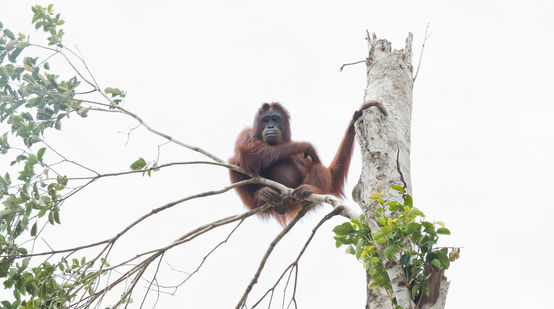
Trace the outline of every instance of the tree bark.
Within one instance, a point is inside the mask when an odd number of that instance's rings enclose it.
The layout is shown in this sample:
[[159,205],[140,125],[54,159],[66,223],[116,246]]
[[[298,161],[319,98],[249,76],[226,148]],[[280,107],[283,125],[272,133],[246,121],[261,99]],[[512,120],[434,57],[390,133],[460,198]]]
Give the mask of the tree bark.
[[[362,172],[358,183],[353,190],[353,198],[361,207],[372,232],[376,232],[380,229],[371,210],[370,194],[381,191],[384,200],[401,200],[402,196],[396,191],[391,189],[392,184],[403,187],[406,193],[411,194],[410,163],[410,137],[412,102],[413,73],[412,60],[412,33],[407,36],[405,49],[397,50],[391,50],[391,43],[384,39],[377,40],[375,34],[371,38],[368,32],[369,54],[366,62],[367,66],[367,86],[364,97],[364,102],[375,100],[381,102],[387,110],[388,115],[384,116],[376,109],[368,109],[356,126],[356,134],[362,153]],[[406,283],[404,273],[397,256],[386,264],[386,269],[392,285],[393,297],[399,305],[406,309],[416,307],[411,297],[411,292]],[[379,308],[393,308],[391,298],[385,290],[368,290],[367,308],[375,309]],[[448,284],[445,277],[443,283]],[[441,307],[425,307],[429,308],[443,308]],[[441,302],[437,300],[436,305]]]

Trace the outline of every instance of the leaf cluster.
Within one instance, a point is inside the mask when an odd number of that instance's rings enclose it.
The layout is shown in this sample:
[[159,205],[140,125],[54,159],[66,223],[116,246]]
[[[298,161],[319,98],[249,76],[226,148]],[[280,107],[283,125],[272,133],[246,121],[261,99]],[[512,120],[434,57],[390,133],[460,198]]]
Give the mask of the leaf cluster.
[[[4,267],[0,267],[0,274],[7,279],[2,283],[6,289],[12,289],[15,300],[12,302],[5,300],[0,301],[1,308],[10,309],[20,308],[27,309],[50,308],[63,308],[66,302],[76,296],[75,291],[71,292],[71,284],[67,283],[62,285],[55,279],[57,274],[72,274],[72,276],[82,281],[84,289],[92,292],[95,283],[97,279],[86,274],[82,269],[90,264],[83,258],[80,260],[75,258],[70,261],[63,259],[56,264],[52,264],[46,261],[36,267],[29,268],[30,258],[24,258],[20,264],[16,262],[15,266],[6,271]],[[24,299],[27,295],[28,299]]]
[[49,33],[48,41],[48,45],[51,46],[63,47],[62,40],[64,34],[63,29],[59,29],[58,26],[64,25],[65,21],[60,19],[60,14],[54,15],[53,4],[51,4],[47,7],[43,7],[39,5],[32,6],[32,10],[34,14],[32,21],[36,29],[42,28],[44,32]]
[[449,268],[451,262],[459,256],[459,250],[435,247],[439,239],[439,235],[449,235],[450,232],[441,221],[434,222],[426,221],[423,213],[418,209],[414,207],[412,197],[404,192],[404,188],[394,185],[393,189],[401,193],[404,201],[385,201],[380,193],[371,194],[373,213],[380,229],[372,232],[366,222],[366,218],[363,214],[359,220],[352,220],[337,226],[332,230],[336,233],[334,237],[337,247],[346,246],[346,253],[355,255],[360,260],[371,275],[370,288],[385,288],[391,293],[391,283],[386,271],[390,266],[399,263],[404,271],[405,281],[411,290],[414,300],[422,295],[428,296],[430,291],[426,284],[430,274],[426,269],[429,265],[441,270]]
[[[65,260],[52,264],[46,261],[33,268],[29,267],[30,257],[22,258],[21,263],[15,262],[20,258],[29,254],[24,244],[17,240],[27,231],[33,239],[39,235],[41,218],[47,218],[46,222],[52,225],[60,224],[60,207],[62,200],[62,193],[66,188],[68,181],[67,177],[60,176],[47,180],[49,170],[42,161],[47,148],[41,148],[35,153],[18,155],[17,162],[22,162],[23,167],[17,179],[20,183],[14,186],[9,172],[0,177],[0,198],[4,207],[0,212],[0,279],[3,283],[3,288],[13,291],[14,301],[0,300],[1,308],[57,308],[72,298],[60,285],[55,278],[62,273],[67,273],[71,277],[78,278],[82,276],[81,271],[70,271],[77,266],[83,266],[76,262],[71,267]],[[43,173],[37,174],[35,169],[41,169]]]
[[133,171],[141,171],[142,169],[142,175],[144,176],[145,174],[151,177],[152,171],[159,171],[159,168],[156,167],[158,167],[157,162],[151,163],[147,162],[144,158],[141,157],[135,161],[130,165],[130,169]]
[[[86,290],[92,293],[96,277],[87,277],[87,271],[92,265],[83,259],[67,261],[63,258],[59,262],[46,261],[34,266],[31,260],[32,255],[25,246],[26,242],[21,240],[24,236],[36,239],[44,226],[48,224],[55,225],[60,224],[60,207],[68,190],[68,177],[58,174],[53,174],[51,166],[45,161],[47,146],[37,149],[43,140],[45,131],[49,129],[61,129],[61,121],[73,114],[85,118],[90,107],[74,98],[81,81],[76,75],[65,80],[50,72],[49,59],[58,54],[63,47],[62,40],[64,32],[59,27],[64,23],[59,14],[54,14],[53,6],[44,7],[37,5],[32,8],[34,15],[32,21],[36,29],[41,29],[48,34],[47,47],[30,43],[29,37],[23,34],[16,35],[0,22],[0,123],[8,126],[11,132],[6,132],[0,136],[0,155],[6,155],[14,151],[19,153],[10,164],[16,172],[4,172],[0,177],[0,201],[3,206],[0,210],[0,282],[6,291],[12,290],[13,300],[0,299],[0,308],[61,308],[75,297],[77,290]],[[43,58],[24,55],[32,47],[36,47],[49,53]],[[61,279],[79,283],[75,291],[61,284]],[[125,93],[115,88],[110,88],[117,98],[123,98]],[[25,149],[13,147],[12,143],[24,144]]]
[[[22,52],[33,45],[29,42],[29,37],[19,33],[17,37],[8,29],[4,29],[0,22],[1,37],[0,35],[0,121],[7,121],[15,135],[23,138],[24,143],[28,148],[41,140],[40,136],[49,128],[61,129],[61,120],[65,117],[69,117],[70,112],[75,112],[82,117],[87,117],[87,107],[82,105],[80,101],[73,99],[77,87],[81,84],[75,75],[67,80],[60,80],[58,75],[49,73],[50,66],[48,62],[49,57],[39,61],[39,57],[21,57]],[[57,46],[61,46],[61,36],[62,30],[57,30],[57,26],[64,23],[58,16],[52,17],[52,9],[50,5],[48,9],[35,5],[32,10],[36,13],[33,18],[35,25],[39,24],[50,33],[55,33],[55,38],[48,38],[55,41]],[[4,135],[0,144],[0,148],[4,153],[9,146],[6,136]],[[54,49],[53,54],[58,53]]]

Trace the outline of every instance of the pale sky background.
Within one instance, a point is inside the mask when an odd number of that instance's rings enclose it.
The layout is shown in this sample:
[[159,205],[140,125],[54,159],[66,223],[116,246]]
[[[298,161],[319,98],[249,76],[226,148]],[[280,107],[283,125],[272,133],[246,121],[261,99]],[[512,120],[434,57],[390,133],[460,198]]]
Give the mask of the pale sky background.
[[[361,105],[366,80],[364,64],[338,71],[341,64],[361,60],[367,55],[365,28],[402,49],[408,32],[414,32],[414,66],[418,59],[426,25],[430,23],[431,36],[426,45],[421,69],[414,87],[412,125],[412,181],[415,204],[431,220],[443,220],[454,235],[445,238],[442,245],[463,247],[460,257],[445,274],[451,281],[446,308],[551,308],[554,272],[551,264],[554,209],[551,196],[554,167],[554,101],[552,97],[554,62],[554,1],[478,1],[37,1],[44,5],[53,2],[65,21],[66,46],[77,46],[101,85],[124,88],[128,94],[125,106],[159,130],[225,158],[231,157],[237,133],[252,123],[255,112],[262,102],[281,101],[292,115],[292,139],[313,142],[326,165],[332,160],[353,111]],[[219,167],[180,167],[155,173],[154,177],[129,176],[97,182],[63,206],[62,226],[48,227],[44,235],[51,247],[64,248],[108,238],[151,209],[193,193],[221,188],[229,183],[227,172]],[[173,295],[160,295],[156,308],[233,308],[252,277],[269,242],[282,228],[276,223],[252,218],[237,230],[228,243],[208,259],[202,270]],[[92,114],[86,121],[66,121],[61,133],[48,133],[46,139],[69,158],[104,172],[125,170],[138,156],[153,161],[162,140],[140,129],[133,132],[126,146],[126,132],[136,124],[121,116]],[[297,297],[299,308],[365,308],[365,273],[355,258],[334,247],[331,229],[346,220],[337,218],[323,226],[300,263]],[[202,223],[244,211],[239,198],[233,191],[223,195],[186,203],[151,218],[123,239],[111,256],[112,263],[164,245]],[[331,207],[325,205],[305,219],[277,247],[249,300],[256,300],[294,258],[313,227]],[[225,238],[228,228],[202,237],[167,254],[159,278],[161,284],[173,285],[186,276],[170,268],[191,272],[212,247]],[[31,1],[0,1],[0,21],[9,29],[37,36],[31,25]],[[176,146],[164,146],[159,161],[164,162],[192,160],[202,157]],[[348,196],[359,175],[360,157],[356,148],[346,192]],[[151,292],[145,307],[152,307],[157,297]],[[136,290],[144,293],[147,283],[142,283]],[[135,295],[135,308],[142,301]]]

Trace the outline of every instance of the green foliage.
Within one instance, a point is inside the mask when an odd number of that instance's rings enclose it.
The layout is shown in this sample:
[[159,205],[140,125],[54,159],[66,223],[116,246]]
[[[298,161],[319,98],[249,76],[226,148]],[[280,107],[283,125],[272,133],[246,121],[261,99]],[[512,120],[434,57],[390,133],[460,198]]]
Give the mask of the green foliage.
[[54,17],[53,5],[51,4],[46,8],[38,5],[31,7],[34,14],[32,21],[36,29],[42,28],[44,32],[49,33],[48,41],[48,45],[50,46],[54,45],[58,47],[63,47],[62,40],[64,34],[63,30],[57,27],[64,24],[64,20],[60,20],[60,14],[56,14]]
[[124,91],[117,88],[114,88],[108,87],[106,88],[105,88],[104,92],[106,95],[110,95],[111,100],[114,104],[119,105],[122,101],[124,97],[125,99],[126,94]]
[[[28,147],[41,141],[41,136],[46,129],[53,128],[60,129],[62,119],[74,112],[82,117],[86,117],[88,109],[78,100],[73,99],[80,82],[76,76],[62,81],[58,75],[46,72],[51,68],[46,59],[42,60],[37,57],[21,57],[22,53],[30,46],[29,37],[22,34],[15,36],[10,29],[0,29],[2,34],[0,38],[0,121],[6,121],[11,127],[11,131],[18,137],[23,138],[24,144]],[[57,27],[63,24],[58,13],[55,17],[51,5],[46,8],[37,5],[33,7],[34,16],[32,21],[37,29],[41,28],[49,35],[48,44],[59,48],[63,47],[62,43],[63,31]],[[3,135],[0,141],[0,152],[5,153],[9,147],[7,136]],[[54,54],[57,50],[51,49]],[[6,64],[6,55],[9,62]]]
[[147,163],[142,157],[140,158],[131,164],[130,168],[134,171],[140,170],[146,167],[147,165]]
[[134,162],[130,165],[130,169],[133,171],[141,171],[142,169],[142,175],[144,176],[145,174],[149,176],[151,176],[151,175],[153,171],[155,172],[159,170],[157,163],[158,162],[154,162],[153,164],[147,162],[141,157]]
[[[62,40],[65,32],[59,27],[65,23],[58,14],[54,14],[53,6],[44,7],[37,5],[32,7],[34,27],[46,32],[47,44],[40,45],[30,42],[29,36],[17,34],[0,23],[0,123],[10,130],[0,135],[0,155],[12,155],[11,168],[5,169],[0,177],[0,201],[4,207],[0,209],[0,279],[1,287],[12,294],[13,298],[9,300],[5,298],[7,293],[3,293],[0,302],[0,308],[62,308],[77,295],[70,286],[63,286],[58,282],[71,282],[79,285],[78,289],[94,292],[96,279],[88,270],[93,265],[82,259],[53,261],[55,258],[31,260],[32,256],[25,246],[29,237],[37,238],[45,225],[57,225],[61,223],[60,207],[69,193],[67,187],[69,180],[66,176],[51,173],[53,168],[44,160],[51,152],[43,143],[44,133],[51,129],[60,130],[62,121],[74,114],[85,118],[91,107],[75,97],[83,79],[78,73],[65,79],[51,72],[51,66],[48,61],[65,50]],[[126,93],[115,88],[109,88],[115,105],[119,103]],[[29,54],[35,50],[38,56]]]
[[333,229],[337,248],[341,246],[347,246],[346,252],[355,255],[364,265],[371,275],[370,288],[385,288],[391,293],[391,283],[386,271],[387,265],[395,265],[399,263],[404,270],[405,280],[409,285],[414,299],[421,295],[429,295],[429,290],[425,284],[430,274],[424,270],[430,265],[442,270],[449,268],[451,262],[459,257],[459,249],[438,248],[434,247],[438,242],[439,234],[449,235],[450,231],[440,221],[434,222],[425,221],[424,214],[418,209],[414,207],[411,196],[405,193],[404,188],[397,186],[391,187],[403,195],[403,202],[393,201],[385,201],[380,193],[375,193],[371,197],[374,206],[373,213],[379,225],[379,231],[371,232],[363,215],[357,220],[350,221],[337,226]]

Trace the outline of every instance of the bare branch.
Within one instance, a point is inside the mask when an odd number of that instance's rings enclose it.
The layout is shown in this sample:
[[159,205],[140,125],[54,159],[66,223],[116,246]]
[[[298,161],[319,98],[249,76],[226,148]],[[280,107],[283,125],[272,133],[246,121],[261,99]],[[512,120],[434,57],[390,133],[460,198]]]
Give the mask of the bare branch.
[[246,300],[249,294],[253,287],[256,283],[267,261],[273,250],[277,244],[292,228],[306,213],[309,209],[313,208],[313,205],[308,205],[310,206],[303,207],[293,219],[272,241],[269,245],[259,265],[257,270],[238,303],[235,309],[239,309],[245,307]]
[[[83,299],[88,306],[122,282],[134,276],[132,287],[133,289],[136,284],[136,280],[140,278],[148,266],[159,257],[167,251],[172,248],[187,242],[217,227],[241,220],[245,218],[266,210],[271,206],[269,205],[265,205],[263,206],[243,213],[238,215],[231,216],[202,225],[180,237],[172,243],[164,247],[137,254],[136,256],[109,268],[103,269],[95,272],[94,276],[97,277],[104,273],[122,266],[127,265],[132,261],[143,256],[151,254],[148,258],[138,264],[101,290],[90,296]],[[126,294],[127,296],[130,291],[129,289]]]
[[42,140],[42,144],[43,143],[52,151],[64,160],[61,162],[67,162],[75,165],[91,172],[97,175],[101,175],[99,173],[94,170],[83,165],[74,161],[70,160],[66,157],[57,151],[47,143],[46,142],[43,138]]
[[[280,282],[287,272],[289,272],[286,285],[284,289],[284,293],[286,292],[286,288],[288,284],[293,270],[294,270],[297,275],[297,270],[299,261],[303,255],[308,246],[311,242],[317,231],[324,223],[334,216],[338,215],[342,212],[344,208],[343,206],[338,206],[340,207],[335,208],[329,213],[320,220],[313,229],[309,237],[302,248],[294,261],[282,272],[280,276],[272,287],[267,290],[265,294],[261,296],[261,297],[251,308],[255,308],[270,292],[272,296],[277,286]],[[296,274],[295,276],[295,281],[293,297],[290,302],[292,302],[294,298],[296,290]],[[283,301],[284,303],[285,297],[284,294]],[[271,298],[270,301],[271,304]]]
[[366,63],[366,60],[362,60],[360,61],[349,63],[344,64],[339,68],[339,72],[342,72],[345,66],[353,65],[361,63]]
[[428,31],[430,24],[429,22],[426,27],[424,38],[422,45],[422,46],[419,59],[418,61],[418,65],[416,71],[416,72],[413,78],[413,81],[414,83],[418,75],[420,67],[421,67],[421,63],[425,46],[425,44],[427,40],[430,36],[430,33],[428,36]]
[[148,130],[153,133],[162,137],[174,143],[196,152],[200,153],[208,157],[217,162],[222,163],[227,162],[220,158],[210,153],[199,147],[190,145],[186,143],[180,141],[167,134],[164,133],[153,128],[149,125],[140,117],[136,114],[131,112],[116,104],[105,94],[101,90],[100,92],[104,97],[104,98],[112,103],[111,107],[119,110],[135,119],[143,126]]
[[202,260],[193,272],[189,273],[187,277],[178,284],[174,286],[173,285],[174,290],[172,294],[173,295],[174,295],[178,288],[184,284],[194,275],[198,272],[205,262],[210,255],[214,252],[221,246],[227,242],[231,236],[238,228],[242,223],[244,220],[243,218],[232,230],[227,236],[224,240],[219,243],[213,248],[204,256]]
[[[153,276],[153,278],[150,282],[146,292],[143,298],[140,308],[142,308],[149,292],[154,281],[156,281],[156,278],[159,271],[160,265],[163,259],[163,254],[162,254],[159,259],[159,261],[155,272]],[[158,287],[158,292],[159,290],[159,285]]]
[[125,146],[127,146],[130,140],[130,136],[132,132],[141,126],[140,122],[139,124],[135,126],[128,130],[129,131],[125,133],[123,132],[116,132],[120,134],[125,134],[127,136],[125,144]]
[[368,29],[366,29],[366,39],[368,43],[368,50],[371,51],[372,41],[370,33]]

